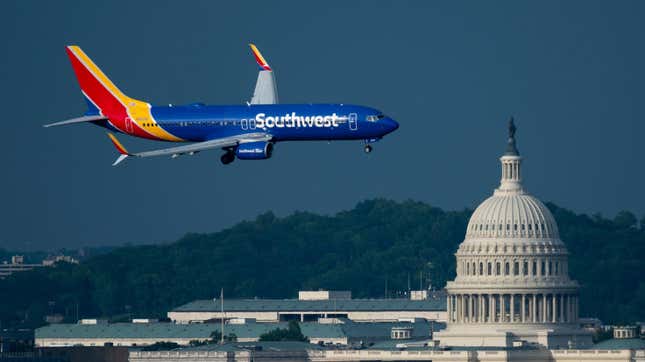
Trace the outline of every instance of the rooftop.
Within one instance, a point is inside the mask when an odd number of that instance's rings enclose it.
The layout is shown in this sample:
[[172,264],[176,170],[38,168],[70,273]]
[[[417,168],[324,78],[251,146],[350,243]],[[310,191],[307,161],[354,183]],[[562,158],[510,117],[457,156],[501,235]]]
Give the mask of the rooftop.
[[[54,338],[59,339],[84,339],[101,338],[124,339],[209,339],[212,332],[220,330],[220,323],[181,324],[169,323],[115,323],[113,324],[53,324],[36,329],[35,334],[36,339]],[[413,326],[412,337],[417,338],[429,337],[431,328],[435,330],[441,329],[445,325],[438,323],[433,324],[423,321],[412,323],[407,322],[391,323],[386,322],[368,323],[358,323],[347,320],[341,324],[323,324],[312,322],[299,323],[302,333],[309,338],[389,338],[391,328],[395,326]],[[224,328],[224,334],[234,333],[238,338],[257,338],[261,335],[277,328],[288,329],[288,323],[257,323],[253,322],[242,324],[227,324]]]
[[[232,299],[224,300],[224,311],[250,311],[254,312],[263,311],[293,312],[314,311],[332,312],[339,311],[445,311],[445,299],[440,298],[424,300],[394,299],[337,299],[321,300],[275,299]],[[175,308],[171,312],[217,312],[221,310],[220,300],[197,300]]]

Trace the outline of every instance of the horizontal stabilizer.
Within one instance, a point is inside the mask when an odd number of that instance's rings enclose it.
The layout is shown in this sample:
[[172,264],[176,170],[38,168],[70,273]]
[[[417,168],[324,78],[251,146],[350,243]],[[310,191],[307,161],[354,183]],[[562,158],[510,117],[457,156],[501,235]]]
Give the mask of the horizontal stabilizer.
[[43,127],[47,128],[49,127],[66,125],[79,123],[90,122],[98,121],[103,120],[107,120],[108,118],[103,116],[97,115],[93,116],[86,116],[75,118],[49,124],[43,125]]

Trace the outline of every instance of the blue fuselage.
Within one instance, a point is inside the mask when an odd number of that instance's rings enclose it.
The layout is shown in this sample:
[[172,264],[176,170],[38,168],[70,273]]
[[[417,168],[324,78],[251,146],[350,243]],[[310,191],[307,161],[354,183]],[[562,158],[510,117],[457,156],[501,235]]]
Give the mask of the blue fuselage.
[[[272,142],[299,140],[359,140],[374,141],[397,129],[398,123],[378,110],[364,106],[336,104],[307,104],[247,105],[231,105],[227,106],[195,104],[179,106],[153,106],[150,112],[156,123],[143,123],[143,127],[159,127],[184,141],[199,142],[249,133],[265,133],[271,136]],[[119,131],[108,122],[101,122],[100,125]]]

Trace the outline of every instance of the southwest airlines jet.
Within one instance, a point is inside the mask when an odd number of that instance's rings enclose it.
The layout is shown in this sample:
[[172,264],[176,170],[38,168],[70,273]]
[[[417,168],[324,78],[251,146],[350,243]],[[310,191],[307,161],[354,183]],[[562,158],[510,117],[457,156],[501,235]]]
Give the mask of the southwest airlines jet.
[[148,103],[128,97],[118,89],[88,56],[77,46],[68,46],[66,50],[88,106],[88,111],[81,117],[50,124],[44,127],[83,123],[91,123],[113,131],[147,139],[189,143],[178,146],[156,150],[134,153],[129,152],[112,133],[107,133],[120,155],[113,165],[117,165],[129,156],[139,157],[192,155],[201,151],[221,148],[224,152],[221,158],[222,163],[229,164],[237,158],[243,160],[267,159],[271,157],[274,144],[281,141],[340,140],[362,140],[365,144],[364,150],[369,153],[372,149],[371,144],[397,129],[399,124],[376,109],[362,106],[343,104],[278,104],[277,88],[272,69],[254,45],[249,44],[260,69],[254,93],[252,99],[244,105],[206,105],[199,103],[184,105],[153,106]]

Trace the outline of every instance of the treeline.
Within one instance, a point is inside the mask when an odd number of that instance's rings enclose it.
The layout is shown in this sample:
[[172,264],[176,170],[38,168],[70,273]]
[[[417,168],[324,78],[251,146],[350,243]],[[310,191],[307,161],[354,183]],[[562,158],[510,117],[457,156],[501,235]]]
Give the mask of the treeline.
[[[414,289],[423,286],[443,287],[446,281],[454,278],[456,248],[463,240],[471,210],[445,211],[419,202],[407,201],[401,203],[378,199],[359,203],[354,209],[328,217],[300,211],[280,219],[269,212],[220,232],[209,234],[189,234],[169,245],[123,247],[92,258],[79,265],[61,264],[54,268],[46,268],[16,274],[0,282],[0,320],[3,326],[41,326],[46,314],[61,313],[68,322],[78,318],[103,316],[123,320],[136,316],[163,317],[167,311],[188,301],[217,297],[222,287],[227,297],[294,298],[298,290],[323,288],[352,291],[355,297],[401,296],[410,286]],[[549,203],[559,225],[561,236],[570,251],[570,274],[581,283],[581,315],[596,316],[608,322],[627,322],[645,319],[645,281],[643,277],[645,254],[645,227],[630,213],[622,212],[614,219],[576,214]]]

